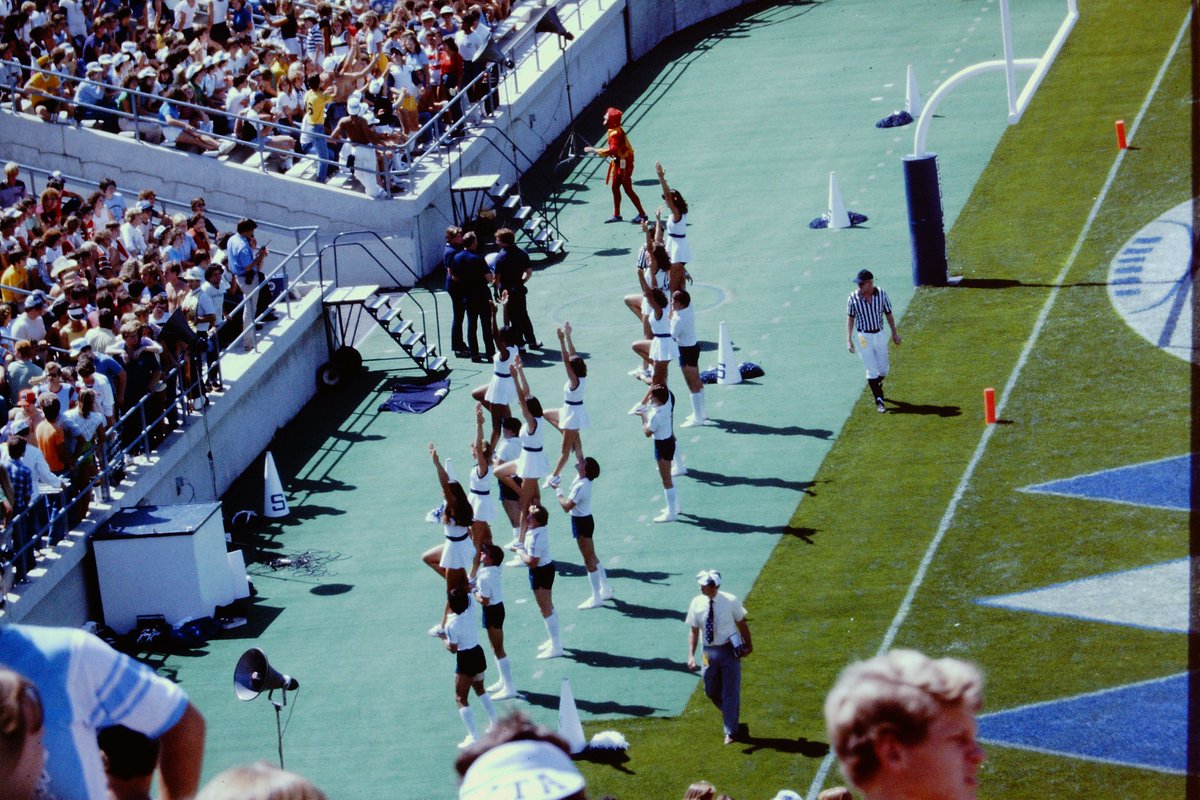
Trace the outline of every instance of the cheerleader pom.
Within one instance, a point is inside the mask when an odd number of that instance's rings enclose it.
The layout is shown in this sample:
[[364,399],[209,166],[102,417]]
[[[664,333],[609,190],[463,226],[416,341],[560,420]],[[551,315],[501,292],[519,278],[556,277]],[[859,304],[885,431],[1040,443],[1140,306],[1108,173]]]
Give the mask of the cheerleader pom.
[[432,524],[439,524],[442,522],[442,518],[445,508],[445,503],[443,502],[428,512],[425,517],[426,521]]
[[604,731],[594,734],[589,743],[589,748],[593,750],[612,750],[627,751],[629,747],[627,739],[620,733],[616,731]]

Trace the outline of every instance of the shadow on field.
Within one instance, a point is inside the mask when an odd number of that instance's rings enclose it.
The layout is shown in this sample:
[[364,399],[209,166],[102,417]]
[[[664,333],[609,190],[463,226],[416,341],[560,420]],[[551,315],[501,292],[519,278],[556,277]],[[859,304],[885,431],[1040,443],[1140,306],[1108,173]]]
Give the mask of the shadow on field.
[[[622,614],[631,617],[641,619],[673,619],[683,622],[686,618],[686,614],[682,611],[671,608],[661,608],[646,606],[629,602],[615,597],[611,602],[616,610]],[[613,572],[608,572],[610,578]]]
[[749,755],[765,749],[785,753],[796,754],[811,758],[822,758],[829,753],[830,747],[827,743],[809,740],[804,737],[793,739],[770,737],[749,736],[743,741],[747,746],[742,752]]
[[[651,716],[656,712],[663,711],[664,709],[644,705],[624,704],[613,701],[591,701],[577,697],[575,701],[578,709],[595,714],[615,714],[629,716],[644,717]],[[558,710],[560,699],[557,695],[535,692],[525,692],[522,697],[530,704],[553,710]]]
[[607,569],[608,578],[626,578],[654,584],[666,585],[669,578],[676,574],[662,571],[641,571],[618,567]]
[[718,533],[752,534],[756,533],[779,534],[791,532],[786,526],[772,525],[758,525],[700,516],[681,511],[678,517],[679,521],[699,527],[707,531]]
[[564,648],[574,661],[590,666],[604,668],[633,668],[643,670],[651,670],[674,671],[690,674],[685,664],[675,660],[660,657],[654,658],[640,658],[616,654],[608,652],[584,650],[568,647]]
[[750,486],[766,488],[779,488],[801,492],[813,496],[812,487],[816,485],[816,481],[789,481],[776,477],[753,478],[744,476],[729,475],[708,471],[689,468],[686,476],[702,484],[718,487],[739,486]]
[[886,401],[890,406],[887,413],[902,414],[935,415],[940,417],[947,418],[960,416],[962,412],[960,407],[952,405],[943,406],[931,404],[914,404],[888,397]]
[[833,431],[825,429],[810,429],[797,426],[787,426],[781,427],[766,425],[738,420],[728,420],[709,418],[709,422],[727,432],[741,434],[756,434],[786,436],[806,436],[819,439],[828,440],[833,436]]

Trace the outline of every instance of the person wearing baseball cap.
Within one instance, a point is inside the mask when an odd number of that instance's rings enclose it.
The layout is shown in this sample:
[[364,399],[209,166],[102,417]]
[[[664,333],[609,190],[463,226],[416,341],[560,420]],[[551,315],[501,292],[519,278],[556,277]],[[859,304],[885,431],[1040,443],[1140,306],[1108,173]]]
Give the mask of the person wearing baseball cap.
[[[734,594],[718,591],[723,579],[717,570],[705,569],[695,576],[702,592],[692,600],[685,618],[689,628],[687,668],[692,671],[700,669],[706,695],[722,713],[725,744],[747,740],[748,727],[740,723],[741,659],[753,652],[751,634],[746,619],[746,612],[740,600]],[[699,666],[695,658],[696,645],[703,641],[703,667]]]

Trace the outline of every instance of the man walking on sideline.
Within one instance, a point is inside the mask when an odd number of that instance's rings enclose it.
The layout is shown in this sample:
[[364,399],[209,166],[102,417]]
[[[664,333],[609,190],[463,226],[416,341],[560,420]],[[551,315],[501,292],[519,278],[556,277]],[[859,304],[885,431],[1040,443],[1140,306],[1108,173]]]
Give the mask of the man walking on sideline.
[[746,619],[746,612],[740,600],[733,594],[718,591],[722,578],[717,570],[703,570],[696,577],[702,593],[692,600],[685,619],[690,628],[687,668],[693,672],[699,667],[695,659],[695,651],[703,629],[703,652],[704,664],[702,675],[706,695],[722,713],[724,730],[724,744],[730,744],[747,736],[747,730],[739,725],[740,705],[741,659],[752,652],[751,634]]
[[859,287],[849,295],[847,306],[847,344],[849,352],[854,353],[856,337],[858,345],[858,353],[865,367],[867,383],[875,400],[878,413],[885,413],[883,382],[888,373],[888,341],[882,330],[884,318],[890,330],[892,341],[899,346],[901,342],[893,317],[890,301],[885,292],[875,287],[872,272],[862,268],[854,280]]

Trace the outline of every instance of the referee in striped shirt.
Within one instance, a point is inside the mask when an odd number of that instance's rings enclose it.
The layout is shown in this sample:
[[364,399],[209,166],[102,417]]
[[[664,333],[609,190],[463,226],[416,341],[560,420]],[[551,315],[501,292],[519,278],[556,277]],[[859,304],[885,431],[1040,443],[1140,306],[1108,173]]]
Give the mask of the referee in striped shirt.
[[894,320],[889,299],[885,292],[875,287],[872,272],[862,268],[853,281],[859,286],[850,294],[847,304],[847,344],[849,352],[853,353],[857,350],[865,368],[867,382],[879,413],[885,413],[883,382],[888,373],[888,341],[882,330],[884,318],[890,330],[892,341],[898,346],[901,342]]

